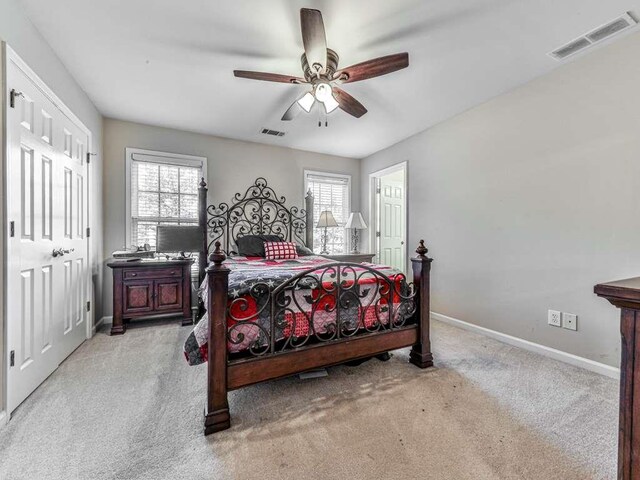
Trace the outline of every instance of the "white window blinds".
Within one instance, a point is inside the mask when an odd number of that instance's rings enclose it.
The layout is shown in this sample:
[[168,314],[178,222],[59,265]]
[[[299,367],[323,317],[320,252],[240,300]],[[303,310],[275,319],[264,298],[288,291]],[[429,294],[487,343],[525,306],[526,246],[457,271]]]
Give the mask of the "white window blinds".
[[131,157],[130,172],[130,199],[131,245],[141,246],[148,242],[154,248],[156,244],[156,226],[161,225],[197,225],[198,219],[198,190],[199,180],[202,175],[202,165],[191,166],[180,163],[156,162],[145,159],[139,160],[135,155]]
[[315,228],[322,211],[330,210],[339,226],[327,229],[328,236],[327,249],[330,253],[342,253],[346,251],[346,238],[344,226],[348,218],[350,210],[350,175],[325,174],[320,172],[305,172],[305,178],[306,190],[310,189],[314,196],[314,250],[320,251],[323,228]]

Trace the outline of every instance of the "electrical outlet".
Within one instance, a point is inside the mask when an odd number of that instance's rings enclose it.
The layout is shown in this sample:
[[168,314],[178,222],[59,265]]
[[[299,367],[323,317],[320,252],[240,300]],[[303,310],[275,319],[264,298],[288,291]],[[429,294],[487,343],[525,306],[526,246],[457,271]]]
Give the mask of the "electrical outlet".
[[560,327],[562,326],[561,317],[561,313],[560,311],[552,310],[548,310],[548,324],[553,326]]
[[577,315],[569,313],[562,313],[562,327],[566,329],[577,331]]

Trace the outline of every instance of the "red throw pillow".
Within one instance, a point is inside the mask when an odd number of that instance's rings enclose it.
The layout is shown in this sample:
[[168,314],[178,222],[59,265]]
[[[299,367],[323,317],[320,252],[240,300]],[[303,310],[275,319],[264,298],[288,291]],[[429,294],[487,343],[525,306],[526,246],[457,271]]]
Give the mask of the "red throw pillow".
[[264,242],[265,255],[265,259],[268,260],[295,259],[299,257],[297,252],[296,245],[294,242],[271,242],[267,241],[269,242]]

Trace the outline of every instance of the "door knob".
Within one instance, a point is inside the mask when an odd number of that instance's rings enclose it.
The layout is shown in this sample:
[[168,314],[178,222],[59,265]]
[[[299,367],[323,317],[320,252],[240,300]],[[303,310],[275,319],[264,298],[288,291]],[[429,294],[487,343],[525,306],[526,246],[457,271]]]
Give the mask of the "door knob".
[[73,248],[69,249],[57,248],[59,249],[53,249],[52,254],[53,257],[55,258],[59,256],[64,256],[64,255],[72,252],[76,249]]

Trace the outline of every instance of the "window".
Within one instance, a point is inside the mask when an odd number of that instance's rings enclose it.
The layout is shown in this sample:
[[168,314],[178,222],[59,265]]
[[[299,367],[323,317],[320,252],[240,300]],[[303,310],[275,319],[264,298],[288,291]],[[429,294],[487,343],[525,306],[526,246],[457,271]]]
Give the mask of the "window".
[[127,148],[126,152],[127,166],[127,214],[126,243],[131,246],[142,246],[147,242],[153,249],[156,245],[156,226],[161,225],[198,225],[198,190],[200,178],[206,175],[206,158],[147,151]]
[[327,229],[328,236],[327,249],[330,253],[342,253],[346,251],[346,235],[344,226],[349,216],[350,210],[350,187],[351,177],[347,175],[334,174],[321,172],[305,171],[305,192],[310,189],[314,197],[314,251],[320,251],[322,243],[322,235],[325,228],[315,228],[322,211],[330,210],[339,226]]

